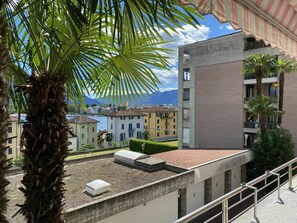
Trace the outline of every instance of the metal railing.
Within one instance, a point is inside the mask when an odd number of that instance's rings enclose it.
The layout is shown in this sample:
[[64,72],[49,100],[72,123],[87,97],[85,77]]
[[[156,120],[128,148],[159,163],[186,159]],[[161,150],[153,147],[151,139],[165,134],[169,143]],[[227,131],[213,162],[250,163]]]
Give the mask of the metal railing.
[[[256,77],[256,74],[254,73],[245,73],[244,76],[244,80],[253,79],[257,78]],[[266,77],[263,78],[267,78],[278,77],[278,74],[276,73],[271,73]]]
[[[297,175],[297,171],[293,171],[297,168],[297,165],[293,165],[297,162],[297,157],[288,162],[270,171],[266,171],[263,175],[245,184],[244,182],[241,186],[211,202],[192,212],[177,220],[175,223],[184,223],[192,221],[201,223],[216,222],[226,223],[231,222],[237,218],[248,210],[254,207],[254,218],[257,219],[257,203],[265,198],[271,194],[276,190],[278,190],[277,199],[281,199],[280,187],[288,182],[288,186],[291,191],[292,189],[292,180],[295,175]],[[203,215],[207,214],[207,216],[203,219]]]

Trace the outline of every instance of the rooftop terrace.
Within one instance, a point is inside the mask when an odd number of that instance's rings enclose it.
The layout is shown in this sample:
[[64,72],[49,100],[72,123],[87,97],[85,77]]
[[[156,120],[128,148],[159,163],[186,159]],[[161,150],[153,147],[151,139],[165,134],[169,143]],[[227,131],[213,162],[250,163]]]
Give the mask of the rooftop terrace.
[[[163,170],[151,173],[145,172],[134,168],[130,168],[113,162],[114,158],[110,158],[106,159],[103,159],[65,166],[67,176],[65,179],[66,187],[66,194],[65,192],[66,202],[65,209],[73,208],[86,203],[97,200],[100,200],[113,195],[119,193],[141,186],[175,175],[176,173],[167,170]],[[13,176],[9,176],[8,179],[11,183],[8,188],[9,190],[8,196],[10,200],[8,211],[8,218],[9,220],[18,209],[19,208],[14,205],[21,204],[24,199],[23,194],[18,189],[21,185],[20,181],[22,180],[23,174]],[[86,184],[96,179],[101,179],[111,184],[111,191],[108,192],[96,197],[91,197],[83,193]],[[11,220],[11,223],[25,222],[20,214]]]

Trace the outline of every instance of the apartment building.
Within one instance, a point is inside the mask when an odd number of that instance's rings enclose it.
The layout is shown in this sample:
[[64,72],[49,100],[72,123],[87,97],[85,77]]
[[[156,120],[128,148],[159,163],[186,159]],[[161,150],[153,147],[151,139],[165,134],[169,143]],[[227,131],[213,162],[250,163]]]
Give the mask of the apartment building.
[[149,130],[149,138],[158,141],[162,141],[173,140],[177,139],[177,123],[178,118],[177,114],[177,110],[176,108],[166,107],[146,107],[141,109],[141,112],[145,113],[147,116],[146,115],[144,119],[144,123],[145,129]]
[[[75,148],[75,142],[73,142],[74,147],[73,145],[71,148],[74,152],[77,149],[81,148],[86,144],[92,144],[96,146],[97,146],[97,125],[98,121],[89,117],[81,115],[82,116],[77,116],[72,118],[68,120],[69,125],[72,130],[73,134],[75,135],[74,140],[77,139],[76,146],[77,144],[77,148]],[[71,137],[70,140],[71,142]]]
[[114,142],[118,142],[129,141],[130,138],[142,138],[142,134],[144,130],[144,118],[145,114],[137,111],[127,110],[120,110],[120,111],[108,114],[107,117],[107,131],[112,134]]
[[[245,102],[250,98],[255,96],[255,88],[256,80],[254,75],[246,75],[243,73],[244,61],[247,56],[258,53],[268,53],[274,55],[279,58],[284,59],[285,55],[280,53],[276,48],[273,49],[262,42],[258,42],[252,37],[247,37],[241,32],[232,34],[187,45],[179,47],[179,103],[178,111],[179,147],[198,148],[238,148],[251,147],[254,135],[258,128],[258,123],[250,117],[245,107]],[[285,82],[284,99],[284,104],[283,127],[289,129],[292,133],[294,142],[297,143],[297,119],[295,111],[297,104],[297,72],[286,76]],[[277,95],[277,87],[278,79],[277,74],[271,74],[269,77],[262,80],[262,95]]]
[[19,156],[21,156],[20,147],[20,142],[22,129],[22,125],[18,120],[16,117],[11,116],[9,117],[8,130],[8,135],[7,146],[8,146],[6,154],[8,159],[15,159]]

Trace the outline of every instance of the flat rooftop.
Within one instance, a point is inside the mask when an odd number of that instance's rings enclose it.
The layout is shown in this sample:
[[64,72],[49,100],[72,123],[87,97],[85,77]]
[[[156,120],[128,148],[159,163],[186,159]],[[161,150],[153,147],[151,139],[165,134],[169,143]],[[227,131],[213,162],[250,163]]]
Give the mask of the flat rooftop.
[[[106,158],[108,159],[103,159],[92,161],[69,165],[65,167],[66,171],[65,184],[66,191],[65,196],[66,203],[64,208],[66,210],[95,200],[99,200],[103,198],[141,186],[175,175],[177,173],[165,170],[149,173],[138,169],[127,167],[113,162],[114,158]],[[17,174],[19,175],[9,176],[8,179],[11,183],[8,187],[9,191],[7,196],[10,200],[8,210],[8,219],[10,220],[19,208],[14,205],[21,204],[24,199],[23,194],[18,189],[22,184],[19,182],[22,180],[23,174]],[[86,183],[90,182],[97,179],[101,179],[111,184],[111,191],[95,197],[91,197],[83,193]],[[9,222],[13,223],[25,222],[21,215],[18,215]]]
[[217,160],[225,157],[234,155],[242,152],[247,150],[237,149],[178,149],[180,150],[175,150],[167,152],[155,154],[151,156],[165,161],[166,161],[166,163],[186,169],[191,169],[191,168],[208,162]]

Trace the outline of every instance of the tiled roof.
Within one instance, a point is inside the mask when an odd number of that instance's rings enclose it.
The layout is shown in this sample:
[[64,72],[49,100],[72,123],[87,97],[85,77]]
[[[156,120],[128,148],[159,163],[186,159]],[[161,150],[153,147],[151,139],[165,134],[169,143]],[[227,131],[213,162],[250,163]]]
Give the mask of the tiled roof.
[[147,108],[143,108],[142,107],[141,112],[150,112],[148,113],[153,112],[177,112],[177,109],[175,108],[159,107],[145,107]]
[[207,162],[222,158],[227,156],[234,155],[243,151],[245,151],[241,149],[178,149],[180,150],[176,150],[152,155],[154,157],[165,161],[169,164],[170,164],[187,169]]
[[129,110],[122,110],[120,111],[108,114],[107,116],[119,117],[122,116],[146,116],[146,114],[141,113],[141,112]]
[[68,120],[68,123],[85,124],[92,123],[98,123],[99,121],[88,117],[86,116],[77,116]]

